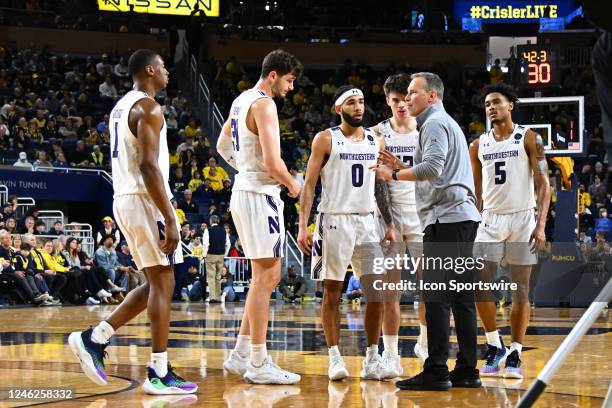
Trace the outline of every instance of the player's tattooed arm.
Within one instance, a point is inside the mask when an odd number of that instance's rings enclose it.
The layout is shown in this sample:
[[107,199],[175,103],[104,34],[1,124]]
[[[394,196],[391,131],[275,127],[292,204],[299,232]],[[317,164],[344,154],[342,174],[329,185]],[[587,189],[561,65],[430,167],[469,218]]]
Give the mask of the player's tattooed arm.
[[469,151],[472,170],[475,188],[474,192],[476,197],[476,205],[479,211],[482,211],[483,207],[482,192],[482,165],[480,161],[478,153],[479,151],[479,139],[475,139],[469,146]]
[[390,225],[393,221],[391,211],[391,199],[390,194],[389,187],[386,181],[378,179],[376,179],[375,184],[375,196],[378,208],[384,221],[386,225]]
[[536,189],[538,214],[538,220],[536,228],[532,234],[531,241],[535,241],[536,249],[541,249],[545,242],[544,232],[551,198],[551,192],[548,171],[547,161],[545,155],[544,143],[542,137],[538,134],[530,130],[528,130],[525,136],[525,147],[530,161],[530,165],[533,172]]

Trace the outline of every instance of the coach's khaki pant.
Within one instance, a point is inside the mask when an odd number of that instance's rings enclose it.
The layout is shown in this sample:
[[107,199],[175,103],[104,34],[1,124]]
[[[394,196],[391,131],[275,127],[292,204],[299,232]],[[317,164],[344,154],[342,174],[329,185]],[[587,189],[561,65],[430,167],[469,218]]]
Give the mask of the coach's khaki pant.
[[224,255],[216,255],[208,254],[205,259],[206,272],[209,295],[209,300],[220,300],[221,288],[221,279],[223,270],[224,262]]

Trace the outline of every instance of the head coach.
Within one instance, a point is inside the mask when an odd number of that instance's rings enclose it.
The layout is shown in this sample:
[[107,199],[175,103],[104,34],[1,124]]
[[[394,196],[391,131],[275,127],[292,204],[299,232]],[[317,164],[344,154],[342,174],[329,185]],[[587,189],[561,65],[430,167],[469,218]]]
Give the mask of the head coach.
[[[477,209],[467,141],[459,125],[443,108],[444,85],[437,74],[422,72],[412,74],[406,99],[410,115],[416,117],[419,140],[414,157],[414,167],[406,167],[390,152],[381,152],[381,164],[373,167],[379,178],[416,182],[416,199],[417,209],[424,235],[425,256],[432,256],[432,248],[440,249],[448,246],[440,243],[473,243],[481,217]],[[424,371],[414,377],[395,383],[399,388],[413,390],[444,390],[452,387],[477,387],[481,385],[476,364],[477,331],[475,307],[472,294],[440,295],[430,295],[423,293],[425,299],[429,356],[424,365]],[[451,307],[455,318],[459,350],[455,369],[450,374],[447,366]],[[434,271],[425,269],[423,277],[426,282],[433,277]],[[458,249],[454,256],[471,255],[471,251]],[[448,280],[451,274],[439,274],[435,276]],[[464,275],[461,279],[472,279],[472,274]],[[464,245],[453,245],[456,249]]]

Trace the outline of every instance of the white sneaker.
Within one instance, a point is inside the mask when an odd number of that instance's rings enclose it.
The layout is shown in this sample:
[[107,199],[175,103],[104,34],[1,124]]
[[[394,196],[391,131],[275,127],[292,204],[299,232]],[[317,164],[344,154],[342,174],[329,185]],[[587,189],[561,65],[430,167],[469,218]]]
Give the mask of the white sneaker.
[[101,302],[91,297],[88,297],[85,302],[86,305],[97,305]]
[[381,356],[377,354],[373,359],[364,358],[362,365],[361,378],[364,379],[380,380],[389,379],[396,377],[395,372],[389,367],[384,364]]
[[102,289],[98,291],[96,295],[100,298],[107,298],[112,296],[113,295],[104,289]]
[[347,370],[342,356],[339,355],[334,357],[330,357],[328,372],[329,380],[336,381],[341,380],[348,377],[348,370]]
[[249,361],[246,367],[246,372],[243,377],[247,382],[257,384],[276,384],[289,385],[297,383],[301,380],[301,376],[282,369],[274,363],[269,355],[268,355],[260,367],[256,367]]
[[247,357],[243,357],[235,350],[231,350],[228,357],[223,365],[224,369],[233,374],[242,376],[246,373],[247,367],[246,369],[249,358]]
[[417,357],[421,359],[424,364],[427,359],[428,357],[428,351],[427,347],[423,347],[419,342],[417,342],[414,347],[414,353]]
[[403,373],[403,368],[401,365],[401,361],[399,356],[392,357],[385,349],[382,354],[382,360],[383,364],[393,371],[396,377],[400,377]]

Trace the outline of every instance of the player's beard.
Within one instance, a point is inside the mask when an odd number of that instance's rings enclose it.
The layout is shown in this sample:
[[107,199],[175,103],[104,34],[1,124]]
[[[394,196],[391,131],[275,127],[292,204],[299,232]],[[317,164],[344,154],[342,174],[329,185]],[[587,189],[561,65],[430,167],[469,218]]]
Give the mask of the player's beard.
[[281,98],[283,98],[287,95],[283,95],[283,94],[279,85],[280,81],[281,80],[277,80],[274,84],[273,82],[271,89],[273,98],[274,97]]
[[359,120],[355,119],[351,116],[343,111],[341,111],[341,115],[342,119],[346,122],[352,127],[358,127],[362,126],[363,120]]

